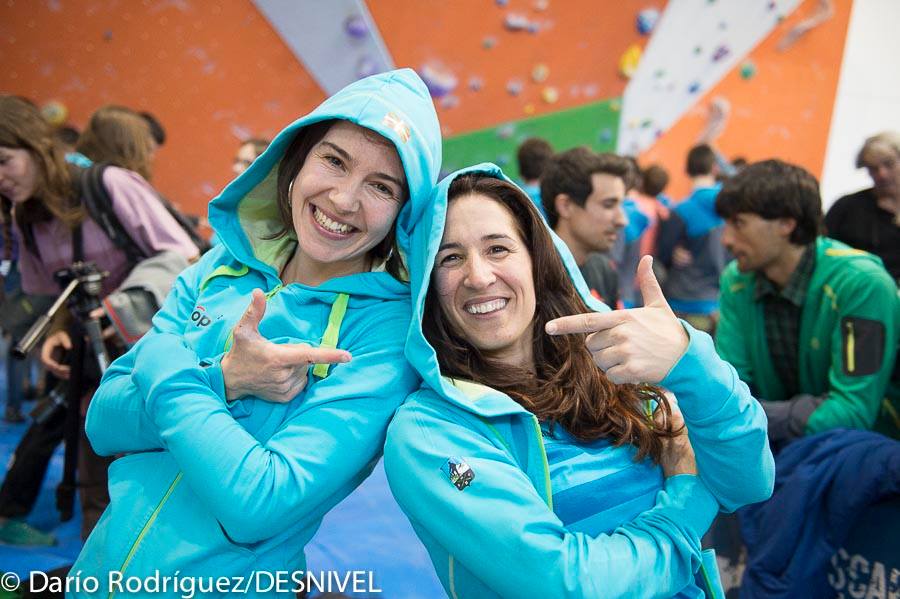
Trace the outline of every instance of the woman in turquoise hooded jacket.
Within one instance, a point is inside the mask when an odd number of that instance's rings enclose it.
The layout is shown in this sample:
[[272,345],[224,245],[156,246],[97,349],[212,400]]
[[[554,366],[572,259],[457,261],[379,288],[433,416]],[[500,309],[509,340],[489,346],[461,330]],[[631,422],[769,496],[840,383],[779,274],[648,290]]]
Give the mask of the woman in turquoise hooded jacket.
[[[323,516],[365,478],[381,453],[386,428],[394,411],[419,380],[403,358],[403,339],[410,320],[409,288],[401,273],[413,226],[419,220],[437,177],[441,154],[439,125],[427,88],[414,72],[405,69],[368,77],[348,86],[281,132],[267,150],[210,204],[210,219],[222,242],[181,275],[155,320],[153,329],[107,371],[87,414],[86,432],[94,448],[102,455],[126,454],[110,466],[110,504],[70,572],[82,579],[99,578],[99,589],[75,588],[71,596],[182,596],[182,585],[192,584],[195,596],[221,596],[224,590],[209,587],[211,577],[241,577],[241,594],[264,596],[303,588],[298,579],[284,579],[285,573],[305,570],[303,550]],[[115,581],[150,578],[156,571],[169,582],[163,593],[144,587],[135,593]]]
[[[393,493],[427,548],[442,584],[451,597],[681,597],[722,596],[712,552],[701,552],[700,539],[719,510],[731,511],[743,505],[769,498],[775,471],[767,441],[765,415],[731,366],[717,357],[710,337],[677,320],[663,298],[646,257],[638,271],[647,308],[613,312],[592,298],[567,248],[547,227],[526,196],[493,165],[483,164],[450,175],[437,186],[426,221],[414,233],[412,246],[421,249],[410,259],[414,314],[407,342],[407,356],[424,380],[422,387],[403,404],[389,427],[384,464]],[[657,383],[676,394],[693,452],[687,459],[668,453],[677,442],[683,455],[684,441],[661,388],[639,383]],[[548,338],[544,330],[557,334],[596,331],[587,337]],[[584,399],[580,404],[567,401],[572,394]]]

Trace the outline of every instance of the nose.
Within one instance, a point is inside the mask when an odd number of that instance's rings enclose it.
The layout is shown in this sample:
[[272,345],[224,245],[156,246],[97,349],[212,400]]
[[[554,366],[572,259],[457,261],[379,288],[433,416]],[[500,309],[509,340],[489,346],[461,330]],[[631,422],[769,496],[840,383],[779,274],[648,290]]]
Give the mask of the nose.
[[467,286],[474,289],[483,289],[490,286],[496,279],[491,265],[481,256],[477,256],[467,261],[464,283]]
[[720,242],[722,245],[730,250],[732,246],[733,240],[733,232],[731,226],[726,222],[723,227],[722,233],[720,238]]
[[617,228],[623,228],[627,226],[629,221],[628,217],[624,209],[620,203],[616,210],[614,219],[614,223]]
[[356,185],[349,181],[336,182],[329,195],[329,199],[337,212],[346,214],[356,212],[359,208],[359,190]]

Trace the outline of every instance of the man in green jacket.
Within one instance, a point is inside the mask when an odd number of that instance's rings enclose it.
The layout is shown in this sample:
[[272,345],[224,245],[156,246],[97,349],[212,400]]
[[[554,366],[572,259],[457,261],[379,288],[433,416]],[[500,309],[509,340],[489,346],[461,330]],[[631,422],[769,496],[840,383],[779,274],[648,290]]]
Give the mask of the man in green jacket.
[[720,318],[715,340],[720,355],[732,364],[763,405],[769,420],[769,438],[775,450],[797,437],[836,428],[876,429],[896,437],[900,431],[897,394],[887,392],[896,358],[900,309],[896,285],[877,257],[820,235],[822,217],[818,181],[804,169],[774,159],[751,165],[724,185],[716,200],[716,212],[726,221],[721,241],[736,257],[721,277]]

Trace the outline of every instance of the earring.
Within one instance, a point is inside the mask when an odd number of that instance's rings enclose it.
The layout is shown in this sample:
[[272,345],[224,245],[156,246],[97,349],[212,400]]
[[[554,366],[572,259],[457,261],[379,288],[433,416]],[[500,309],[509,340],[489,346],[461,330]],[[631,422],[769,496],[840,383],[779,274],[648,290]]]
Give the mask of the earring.
[[294,182],[293,178],[289,183],[288,190],[288,194],[287,203],[289,208],[292,208],[292,190]]

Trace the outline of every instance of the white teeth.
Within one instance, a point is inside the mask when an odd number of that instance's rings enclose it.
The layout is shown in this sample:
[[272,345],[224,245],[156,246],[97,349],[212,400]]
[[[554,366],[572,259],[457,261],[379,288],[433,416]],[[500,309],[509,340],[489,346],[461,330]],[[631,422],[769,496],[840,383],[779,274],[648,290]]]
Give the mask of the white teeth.
[[497,299],[478,304],[470,305],[464,309],[471,314],[484,314],[497,311],[506,307],[508,300],[501,298],[502,299]]
[[350,232],[353,228],[352,226],[334,221],[327,217],[322,211],[315,207],[313,207],[313,212],[315,220],[325,229],[335,233],[345,234]]

